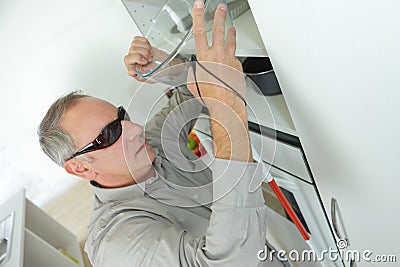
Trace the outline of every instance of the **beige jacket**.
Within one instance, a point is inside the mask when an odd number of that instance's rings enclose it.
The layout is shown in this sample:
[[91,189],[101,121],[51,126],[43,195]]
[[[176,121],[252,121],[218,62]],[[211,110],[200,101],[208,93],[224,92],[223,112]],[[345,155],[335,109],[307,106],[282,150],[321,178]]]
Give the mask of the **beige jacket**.
[[202,109],[202,105],[184,88],[180,88],[169,101],[168,105],[146,124],[146,138],[156,151],[156,158],[153,165],[157,172],[156,176],[140,184],[114,189],[105,189],[94,186],[95,204],[89,227],[89,235],[85,247],[93,266],[98,267],[153,266],[159,267],[188,266],[235,266],[240,267],[261,265],[256,253],[264,248],[266,232],[266,209],[260,188],[254,189],[250,185],[257,177],[261,177],[261,167],[256,164],[215,159],[211,166],[206,166],[203,161],[197,159],[186,146],[188,135]]

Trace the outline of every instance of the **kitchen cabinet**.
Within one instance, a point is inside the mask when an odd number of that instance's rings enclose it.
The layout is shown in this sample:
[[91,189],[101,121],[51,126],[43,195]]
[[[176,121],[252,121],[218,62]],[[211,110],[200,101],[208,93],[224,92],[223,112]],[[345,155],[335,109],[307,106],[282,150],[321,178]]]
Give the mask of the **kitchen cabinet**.
[[[398,190],[400,186],[398,167],[400,144],[396,139],[400,133],[400,125],[398,121],[400,92],[398,79],[400,56],[399,44],[400,40],[399,16],[400,2],[392,0],[383,3],[375,1],[349,1],[341,0],[326,2],[312,0],[296,1],[248,0],[256,23],[272,62],[297,133],[308,161],[325,210],[330,214],[332,197],[338,201],[342,216],[343,226],[346,230],[350,244],[349,248],[361,252],[368,250],[373,251],[372,260],[378,255],[394,255],[399,261],[400,253],[398,249],[400,214],[394,211],[400,200]],[[385,266],[390,264],[376,261],[371,262],[361,259],[357,266]]]
[[[265,48],[253,17],[252,12],[249,8],[248,10],[233,20],[233,24],[237,29],[237,36],[238,44],[236,52],[236,56],[267,56],[267,52]],[[161,9],[168,0],[122,0],[122,1],[131,17],[144,37],[149,31],[153,25]],[[180,52],[184,54],[194,54],[195,48],[194,39],[190,38]],[[225,2],[232,2],[235,0],[229,0]],[[188,3],[192,3],[194,1],[187,1]]]
[[1,243],[5,245],[1,251],[0,260],[0,266],[5,267],[55,267],[71,267],[84,266],[83,260],[79,244],[75,236],[25,197],[24,190],[21,190],[1,206],[0,213],[0,225],[2,225],[0,235]]

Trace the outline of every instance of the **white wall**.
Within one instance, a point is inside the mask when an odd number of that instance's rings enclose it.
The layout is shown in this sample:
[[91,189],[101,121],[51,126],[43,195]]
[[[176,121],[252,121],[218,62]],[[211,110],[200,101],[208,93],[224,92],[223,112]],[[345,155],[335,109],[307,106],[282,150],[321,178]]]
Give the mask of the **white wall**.
[[42,153],[37,140],[36,129],[50,104],[61,95],[74,89],[80,89],[90,94],[106,99],[117,105],[127,105],[138,83],[127,76],[123,63],[123,57],[127,51],[133,36],[139,33],[133,21],[119,0],[77,0],[61,1],[39,0],[32,1],[12,0],[1,0],[0,5],[0,89],[2,103],[0,107],[1,120],[0,143],[0,203],[19,188],[25,187],[29,197],[39,204],[48,201],[58,193],[79,180],[75,177],[69,176]]
[[[400,28],[399,23],[400,2],[396,0],[378,1],[351,1],[343,0],[329,1],[251,0],[251,6],[287,103],[326,209],[329,213],[331,208],[330,201],[332,196],[338,200],[352,248],[359,251],[370,250],[376,255],[397,255],[397,262],[400,256],[398,247],[400,218],[397,205],[400,201],[399,158],[400,144],[397,139],[400,134],[399,113]],[[393,266],[398,264],[373,263],[361,262],[356,266]]]

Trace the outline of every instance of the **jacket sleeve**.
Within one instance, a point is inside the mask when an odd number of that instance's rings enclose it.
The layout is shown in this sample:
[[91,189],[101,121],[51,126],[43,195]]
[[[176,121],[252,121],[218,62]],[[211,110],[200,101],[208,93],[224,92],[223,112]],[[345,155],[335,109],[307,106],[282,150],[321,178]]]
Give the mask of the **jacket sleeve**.
[[264,248],[266,229],[266,211],[260,187],[253,192],[249,192],[249,185],[252,181],[254,175],[261,175],[261,171],[257,164],[222,160],[216,159],[213,166],[213,181],[220,181],[214,183],[214,199],[209,226],[204,236],[194,236],[176,227],[170,222],[144,216],[131,221],[127,220],[116,223],[107,234],[104,242],[102,242],[94,262],[94,267],[113,266],[138,266],[145,267],[158,266],[162,267],[179,266],[185,267],[228,266],[239,267],[252,266],[262,266],[257,257],[257,252]]
[[196,122],[197,118],[202,111],[203,105],[195,98],[193,96],[187,88],[186,85],[178,86],[169,100],[168,104],[152,117],[145,125],[145,136],[148,141],[153,147],[157,147],[161,151],[167,150],[162,146],[167,142],[177,142],[177,138],[179,137],[180,142],[187,143],[188,135]]

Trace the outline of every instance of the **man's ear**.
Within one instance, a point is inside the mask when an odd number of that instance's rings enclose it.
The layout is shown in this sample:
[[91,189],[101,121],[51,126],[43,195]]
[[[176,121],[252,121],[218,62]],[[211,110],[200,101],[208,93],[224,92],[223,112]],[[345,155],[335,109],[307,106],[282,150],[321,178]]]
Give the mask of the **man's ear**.
[[86,162],[74,159],[73,159],[66,161],[64,164],[64,169],[65,169],[67,173],[78,176],[85,179],[91,180],[95,180],[97,173],[91,169],[89,167]]

